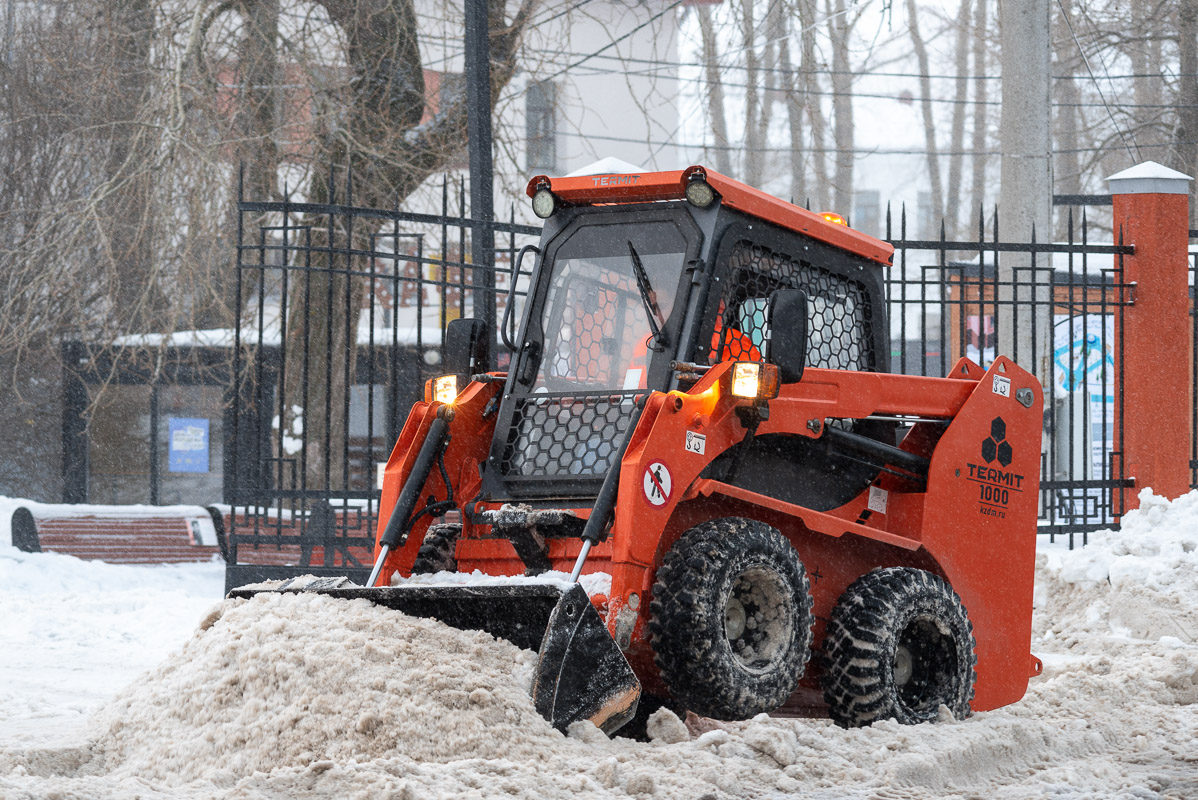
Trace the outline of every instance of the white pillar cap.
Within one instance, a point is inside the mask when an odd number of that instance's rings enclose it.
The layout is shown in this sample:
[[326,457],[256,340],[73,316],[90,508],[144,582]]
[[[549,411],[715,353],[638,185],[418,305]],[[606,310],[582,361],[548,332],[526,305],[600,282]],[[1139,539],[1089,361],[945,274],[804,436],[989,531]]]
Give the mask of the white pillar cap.
[[1128,194],[1188,194],[1191,177],[1153,161],[1146,161],[1107,178],[1111,195]]

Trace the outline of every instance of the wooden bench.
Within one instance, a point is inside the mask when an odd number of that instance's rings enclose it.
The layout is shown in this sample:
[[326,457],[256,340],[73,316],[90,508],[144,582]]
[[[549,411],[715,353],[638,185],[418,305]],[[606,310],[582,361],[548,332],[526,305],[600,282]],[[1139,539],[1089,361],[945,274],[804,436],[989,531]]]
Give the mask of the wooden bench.
[[12,544],[25,552],[57,552],[85,559],[121,564],[146,564],[204,562],[223,554],[223,519],[201,506],[109,506],[29,503],[13,509],[11,520]]

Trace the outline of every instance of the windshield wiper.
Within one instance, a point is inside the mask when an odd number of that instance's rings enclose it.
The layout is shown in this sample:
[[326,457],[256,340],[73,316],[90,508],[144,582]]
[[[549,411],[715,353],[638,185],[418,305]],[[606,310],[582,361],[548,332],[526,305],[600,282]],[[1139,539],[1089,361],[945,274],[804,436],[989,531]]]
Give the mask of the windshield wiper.
[[663,330],[665,322],[656,300],[656,296],[642,262],[630,239],[627,243],[639,291],[652,334],[653,341],[650,349],[656,352],[664,350],[669,344]]

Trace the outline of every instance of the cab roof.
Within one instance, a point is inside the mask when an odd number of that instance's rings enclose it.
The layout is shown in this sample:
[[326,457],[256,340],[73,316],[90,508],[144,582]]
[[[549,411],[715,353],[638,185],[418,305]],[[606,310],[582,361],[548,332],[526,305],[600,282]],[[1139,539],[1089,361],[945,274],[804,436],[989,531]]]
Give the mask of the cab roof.
[[884,265],[892,264],[894,249],[889,243],[826,219],[821,215],[780,199],[701,166],[692,166],[679,171],[602,174],[555,178],[539,175],[530,180],[526,192],[530,198],[541,188],[547,188],[563,203],[569,205],[597,205],[651,202],[684,198],[687,184],[693,180],[704,180],[714,189],[721,204],[757,218],[803,234],[830,245]]

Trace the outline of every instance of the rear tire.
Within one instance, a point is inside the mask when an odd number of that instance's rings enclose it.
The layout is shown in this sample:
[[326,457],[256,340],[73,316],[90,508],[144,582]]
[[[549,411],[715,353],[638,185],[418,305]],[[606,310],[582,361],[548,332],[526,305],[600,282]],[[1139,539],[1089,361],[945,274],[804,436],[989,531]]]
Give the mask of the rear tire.
[[974,689],[976,658],[972,626],[961,600],[945,580],[926,571],[910,568],[885,568],[871,571],[851,584],[838,601],[828,624],[824,650],[826,669],[822,683],[831,718],[844,727],[867,726],[880,719],[894,719],[905,725],[937,720],[940,705],[945,705],[959,720],[967,716]]
[[651,607],[650,632],[655,661],[674,701],[700,715],[723,720],[743,720],[778,707],[794,692],[810,655],[812,617],[810,587],[802,563],[788,540],[777,530],[761,522],[740,518],[728,518],[705,522],[686,532],[670,550],[656,576]]
[[412,574],[430,574],[440,572],[456,572],[458,568],[456,557],[456,543],[461,531],[461,523],[445,523],[430,526],[427,530],[412,567]]

